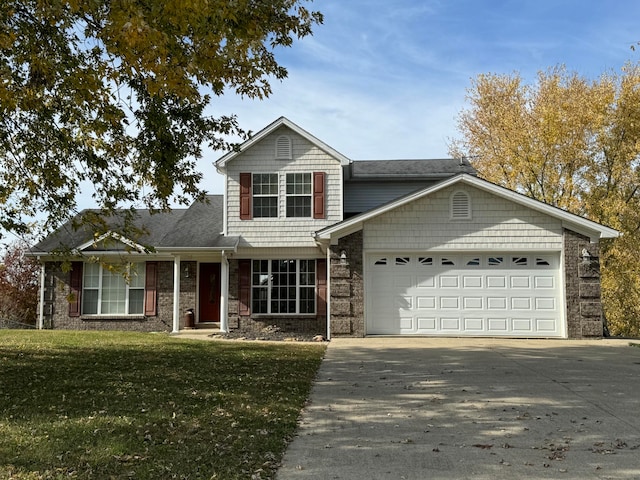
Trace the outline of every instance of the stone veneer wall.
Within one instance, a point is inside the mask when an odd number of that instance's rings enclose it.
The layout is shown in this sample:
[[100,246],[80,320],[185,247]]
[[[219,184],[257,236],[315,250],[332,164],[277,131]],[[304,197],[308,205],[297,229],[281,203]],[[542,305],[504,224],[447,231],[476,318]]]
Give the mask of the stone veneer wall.
[[[70,294],[69,281],[70,273],[62,270],[61,262],[49,262],[45,263],[44,329],[96,330],[156,331],[172,331],[173,313],[173,262],[158,262],[157,305],[157,316],[137,316],[133,318],[117,317],[102,318],[98,317],[68,317],[69,304],[67,299]],[[196,288],[195,262],[190,262],[191,278],[185,278],[183,270],[181,274],[181,282],[180,305],[181,311],[180,328],[185,323],[183,314],[187,308],[195,308]]]
[[[364,337],[365,333],[364,312],[364,287],[363,264],[363,232],[359,231],[339,239],[338,245],[330,246],[330,298],[331,318],[330,327],[332,336],[345,336]],[[341,251],[346,251],[347,259],[347,265],[341,265]]]
[[[603,336],[603,312],[601,298],[599,253],[598,246],[590,242],[589,238],[566,229],[564,229],[564,246],[566,307],[568,335],[569,339],[594,338],[599,338]],[[582,259],[582,249],[587,249],[591,256],[591,260]]]
[[236,332],[245,333],[248,335],[259,335],[275,327],[283,332],[294,334],[315,335],[319,335],[326,336],[326,318],[318,317],[299,316],[265,315],[239,315],[239,275],[238,271],[239,263],[238,259],[229,259],[229,283],[228,306],[228,325],[230,332]]

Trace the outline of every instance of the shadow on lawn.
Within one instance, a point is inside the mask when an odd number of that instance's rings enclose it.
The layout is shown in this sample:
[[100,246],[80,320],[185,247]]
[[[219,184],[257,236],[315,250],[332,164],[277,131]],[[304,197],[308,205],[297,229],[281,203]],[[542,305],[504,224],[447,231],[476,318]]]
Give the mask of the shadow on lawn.
[[324,351],[316,345],[278,345],[192,341],[136,334],[66,333],[20,332],[0,337],[0,476],[18,478],[53,478],[71,475],[81,478],[128,477],[147,478],[246,478],[257,472],[267,477],[275,471],[285,446],[285,440],[290,437]]

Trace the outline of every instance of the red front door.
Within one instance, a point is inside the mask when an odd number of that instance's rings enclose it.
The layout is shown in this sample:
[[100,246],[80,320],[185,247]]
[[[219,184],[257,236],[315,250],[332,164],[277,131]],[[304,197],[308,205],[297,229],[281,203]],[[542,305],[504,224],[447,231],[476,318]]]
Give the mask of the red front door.
[[200,263],[199,286],[199,322],[219,322],[220,318],[220,280],[221,268],[220,263]]

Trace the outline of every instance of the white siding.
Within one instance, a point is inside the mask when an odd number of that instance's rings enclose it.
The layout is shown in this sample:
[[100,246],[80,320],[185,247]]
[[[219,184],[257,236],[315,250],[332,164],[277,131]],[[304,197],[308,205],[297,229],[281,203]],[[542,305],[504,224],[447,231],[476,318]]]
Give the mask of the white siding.
[[[558,250],[562,249],[562,226],[559,220],[495,196],[487,192],[471,187],[453,186],[383,214],[366,222],[364,226],[364,248],[368,250],[429,250],[433,249],[448,250],[538,250],[543,251],[549,249]],[[470,195],[472,220],[451,220],[449,204],[451,194],[458,190],[464,190]]]
[[[239,155],[227,164],[227,235],[242,235],[240,247],[316,247],[311,233],[342,220],[342,169],[340,162],[288,128],[281,127],[258,143]],[[287,172],[325,172],[325,198],[326,218],[321,220],[310,218],[286,218],[285,213],[285,186]],[[279,218],[261,218],[249,220],[240,220],[239,211],[239,173],[279,173],[280,192],[279,201]],[[275,160],[275,141],[281,135],[289,135],[292,141],[293,160]]]

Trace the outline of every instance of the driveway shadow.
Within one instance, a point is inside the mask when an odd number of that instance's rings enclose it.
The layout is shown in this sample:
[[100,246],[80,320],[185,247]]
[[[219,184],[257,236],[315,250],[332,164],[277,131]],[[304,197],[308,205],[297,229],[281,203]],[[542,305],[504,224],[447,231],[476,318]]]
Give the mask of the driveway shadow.
[[640,348],[631,347],[628,342],[597,341],[493,340],[418,338],[369,338],[365,339],[333,339],[315,384],[310,403],[303,415],[297,436],[289,447],[278,475],[279,480],[306,478],[327,479],[462,479],[566,478],[640,479]]

